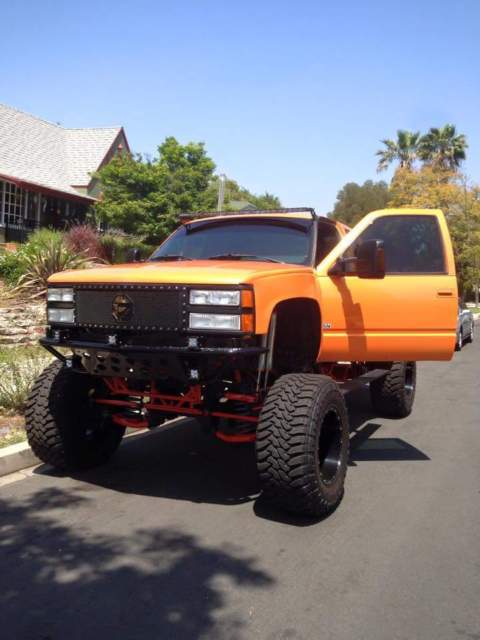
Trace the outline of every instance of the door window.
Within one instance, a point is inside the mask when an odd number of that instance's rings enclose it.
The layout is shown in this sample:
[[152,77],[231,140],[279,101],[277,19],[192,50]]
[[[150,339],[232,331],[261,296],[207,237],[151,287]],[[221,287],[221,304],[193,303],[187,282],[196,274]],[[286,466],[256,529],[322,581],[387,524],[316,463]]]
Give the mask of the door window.
[[421,273],[438,274],[446,273],[445,259],[442,238],[436,216],[422,215],[394,215],[377,218],[359,237],[351,247],[347,250],[346,257],[353,257],[358,243],[372,239],[383,241],[385,254],[385,272],[389,274],[417,274]]

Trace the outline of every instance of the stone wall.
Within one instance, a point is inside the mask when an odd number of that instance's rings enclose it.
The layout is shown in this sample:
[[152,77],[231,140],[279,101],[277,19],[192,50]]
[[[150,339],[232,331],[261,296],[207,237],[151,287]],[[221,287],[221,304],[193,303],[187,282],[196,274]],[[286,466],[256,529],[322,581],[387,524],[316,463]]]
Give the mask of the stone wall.
[[4,306],[0,307],[0,347],[13,346],[20,344],[33,344],[37,343],[39,337],[44,334],[46,321],[45,314],[45,301],[36,302],[12,300],[10,305],[7,300],[2,302]]

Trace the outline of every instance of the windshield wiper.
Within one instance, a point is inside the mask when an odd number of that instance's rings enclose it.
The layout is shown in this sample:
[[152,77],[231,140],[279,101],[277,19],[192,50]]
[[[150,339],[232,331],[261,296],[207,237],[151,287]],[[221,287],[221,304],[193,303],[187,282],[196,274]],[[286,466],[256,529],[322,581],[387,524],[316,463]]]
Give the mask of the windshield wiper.
[[157,256],[150,258],[150,261],[190,261],[194,259],[192,258],[177,254],[168,254],[161,256]]
[[263,261],[275,263],[281,263],[281,261],[272,258],[250,254],[227,253],[221,254],[210,256],[206,259],[211,260],[241,260],[243,259],[255,261]]

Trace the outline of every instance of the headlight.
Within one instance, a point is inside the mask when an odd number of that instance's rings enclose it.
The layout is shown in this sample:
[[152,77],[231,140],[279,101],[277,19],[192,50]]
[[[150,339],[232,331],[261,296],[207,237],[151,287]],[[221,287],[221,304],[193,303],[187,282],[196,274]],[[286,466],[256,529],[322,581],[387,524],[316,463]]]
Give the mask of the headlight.
[[233,315],[221,314],[190,313],[190,318],[189,325],[190,329],[209,329],[230,330],[239,331],[241,328],[241,316],[237,314]]
[[195,305],[205,305],[228,306],[240,306],[240,290],[191,290],[189,300],[190,304]]
[[56,308],[47,308],[47,319],[49,323],[67,323],[74,324],[74,309]]
[[49,288],[47,292],[47,302],[73,302],[74,298],[74,290],[71,288]]

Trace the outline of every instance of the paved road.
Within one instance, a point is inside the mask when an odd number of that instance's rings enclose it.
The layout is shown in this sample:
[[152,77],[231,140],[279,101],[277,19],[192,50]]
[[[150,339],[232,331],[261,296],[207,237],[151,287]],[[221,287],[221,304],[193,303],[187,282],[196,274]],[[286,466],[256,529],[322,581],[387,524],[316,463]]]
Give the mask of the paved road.
[[349,639],[362,640],[480,640],[480,340],[473,345],[469,345],[449,363],[427,363],[420,366],[418,396],[414,412],[408,420],[388,421],[372,415],[363,393],[350,398],[353,452],[344,501],[331,517],[319,523],[293,520],[268,511],[256,498],[258,492],[253,458],[249,449],[233,449],[220,443],[208,447],[193,422],[185,421],[169,429],[125,442],[110,465],[78,478],[60,477],[44,467],[25,479],[0,487],[0,635],[3,640],[91,640],[100,639],[151,640],[187,639],[264,640]]

